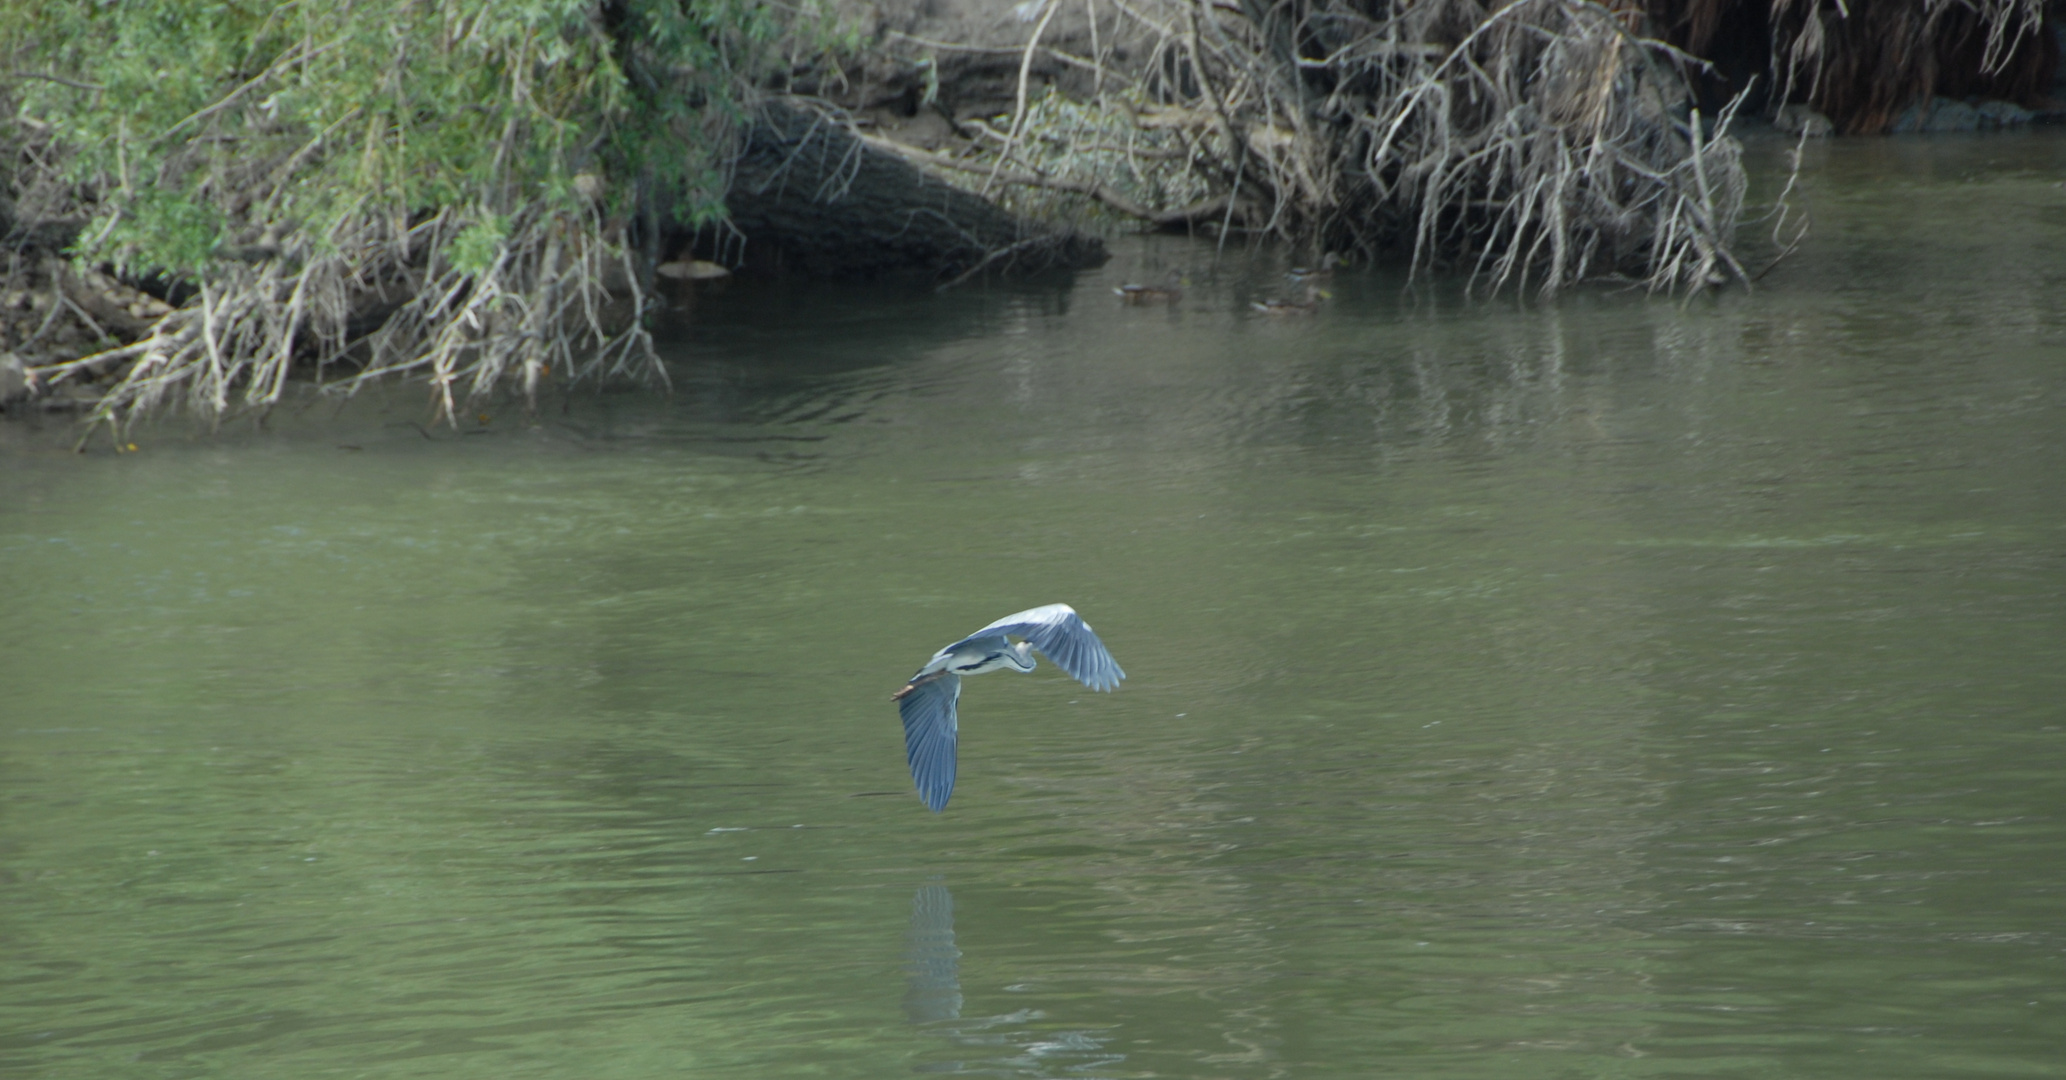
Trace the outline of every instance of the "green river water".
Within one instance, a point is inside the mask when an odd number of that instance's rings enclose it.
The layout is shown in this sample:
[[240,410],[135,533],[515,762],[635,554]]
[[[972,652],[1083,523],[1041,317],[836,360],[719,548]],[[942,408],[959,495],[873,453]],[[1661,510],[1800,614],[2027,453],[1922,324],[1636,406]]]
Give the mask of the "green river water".
[[[418,388],[277,417],[270,432],[141,429],[138,453],[73,455],[61,422],[0,432],[0,1076],[11,1078],[1001,1077],[1920,1078],[2066,1076],[2066,132],[1838,142],[1808,148],[1813,237],[1752,291],[1682,301],[1587,288],[1548,304],[1401,292],[1396,274],[1344,273],[1318,317],[1266,320],[1245,302],[1277,290],[1285,257],[1174,240],[1120,242],[1109,267],[1071,280],[924,293],[735,283],[666,340],[676,392],[591,394],[425,436]],[[1116,694],[1090,694],[1051,668],[967,683],[959,787],[939,817],[912,794],[891,692],[937,648],[1008,612],[1057,600],[1081,609],[1131,676]],[[1118,306],[1109,287],[1178,267],[1193,285],[1175,309]]]

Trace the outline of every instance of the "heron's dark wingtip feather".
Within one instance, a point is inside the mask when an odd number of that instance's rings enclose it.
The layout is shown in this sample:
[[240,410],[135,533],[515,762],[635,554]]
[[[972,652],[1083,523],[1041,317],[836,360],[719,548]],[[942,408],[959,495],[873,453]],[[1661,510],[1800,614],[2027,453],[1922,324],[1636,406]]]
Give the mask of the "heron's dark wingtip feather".
[[1072,677],[1095,691],[1111,691],[1126,676],[1095,633],[1074,610],[1064,605],[1051,605],[1022,614],[1029,616],[1038,613],[1044,617],[1010,627],[1011,632],[1020,633],[1053,662]]

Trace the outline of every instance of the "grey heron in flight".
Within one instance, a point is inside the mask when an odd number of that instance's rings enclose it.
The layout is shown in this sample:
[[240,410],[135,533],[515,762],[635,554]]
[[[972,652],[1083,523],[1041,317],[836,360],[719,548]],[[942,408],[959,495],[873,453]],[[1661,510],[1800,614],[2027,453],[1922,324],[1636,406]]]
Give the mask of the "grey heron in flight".
[[[1067,604],[1052,604],[1009,615],[938,651],[893,697],[898,703],[904,728],[908,763],[919,794],[930,810],[940,812],[949,799],[956,777],[957,705],[962,677],[1000,670],[1031,672],[1037,666],[1032,651],[1037,650],[1064,671],[1093,690],[1110,691],[1126,676],[1090,627]],[[1014,644],[1009,636],[1023,638]]]

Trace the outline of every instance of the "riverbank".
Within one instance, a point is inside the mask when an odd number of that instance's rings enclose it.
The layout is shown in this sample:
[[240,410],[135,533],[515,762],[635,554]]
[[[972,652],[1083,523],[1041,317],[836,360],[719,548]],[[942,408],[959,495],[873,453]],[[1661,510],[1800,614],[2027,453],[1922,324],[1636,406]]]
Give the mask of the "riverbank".
[[[1432,359],[1445,347],[1411,328],[1466,313],[1502,324],[1537,304],[1470,299],[1455,280],[1408,286],[1407,268],[1396,264],[1336,271],[1325,306],[1308,319],[1274,320],[1253,312],[1251,303],[1296,293],[1284,275],[1305,253],[1279,246],[1236,246],[1169,236],[1118,238],[1104,267],[1013,282],[986,282],[940,294],[919,284],[825,282],[745,275],[666,314],[653,328],[671,391],[549,388],[533,409],[517,394],[492,400],[450,424],[438,424],[422,387],[401,382],[370,387],[349,402],[301,383],[261,433],[249,419],[219,428],[181,415],[140,423],[121,445],[97,434],[87,449],[98,456],[132,442],[148,453],[179,447],[266,445],[274,438],[306,439],[333,453],[432,451],[434,446],[529,440],[532,425],[576,424],[562,435],[583,446],[688,441],[713,453],[807,452],[814,441],[841,428],[806,419],[788,436],[757,426],[786,414],[753,403],[831,377],[852,377],[856,394],[914,363],[942,378],[966,352],[958,342],[1022,324],[1080,320],[1087,342],[1122,333],[1197,331],[1254,353],[1197,362],[1249,365],[1257,377],[1305,385],[1308,353],[1391,355],[1389,342],[1408,341]],[[2066,204],[2066,128],[2040,128],[2017,132],[1914,138],[1812,140],[1807,146],[1794,205],[1816,222],[1806,240],[1749,292],[1718,294],[1682,308],[1678,300],[1643,301],[1618,288],[1579,289],[1540,311],[1563,311],[1601,329],[1625,321],[1624,335],[1716,335],[1744,342],[1736,362],[1767,363],[1757,346],[1830,319],[1897,328],[1905,320],[1950,328],[1988,319],[2041,328],[2053,305],[2040,270],[2049,233],[2025,225],[2050,221]],[[68,452],[82,434],[73,417],[17,409],[3,429],[21,453]],[[1770,132],[1748,138],[1745,151],[1754,201],[1767,201],[1783,186],[1796,141]],[[1128,308],[1111,290],[1128,282],[1163,280],[1173,270],[1189,280],[1179,303]],[[1123,395],[1152,395],[1156,377],[1179,385],[1187,378],[1181,357],[1171,356],[1156,376],[1124,381]],[[1748,250],[1761,270],[1779,250],[1766,224]],[[1589,336],[1567,345],[1581,354],[1601,346]],[[1332,383],[1311,394],[1361,393]]]
[[[1674,50],[1703,32],[1699,4],[1648,12],[1529,0],[1485,12],[1459,0],[1405,9],[1334,4],[1300,15],[1265,4],[1209,9],[1156,0],[1104,10],[1054,1],[1010,8],[963,3],[828,9],[845,23],[734,13],[648,56],[658,25],[611,21],[577,4],[553,17],[588,41],[562,65],[541,26],[453,29],[413,6],[396,10],[426,45],[402,56],[273,40],[261,19],[241,46],[276,59],[257,77],[225,68],[132,118],[119,88],[135,71],[44,71],[16,81],[27,165],[13,172],[13,222],[30,232],[70,236],[71,269],[29,247],[0,305],[0,398],[60,409],[86,407],[112,434],[158,410],[263,414],[296,379],[349,387],[391,377],[425,380],[444,422],[509,392],[531,401],[560,384],[666,380],[649,335],[666,302],[655,268],[672,260],[811,277],[916,274],[947,288],[997,273],[1095,265],[1100,233],[1142,226],[1246,244],[1275,243],[1362,267],[1403,260],[1417,280],[1459,275],[1478,294],[1554,292],[1599,279],[1685,294],[1754,280],[1738,225],[1748,192],[1737,135],[1760,109],[1802,136],[1841,130],[1955,131],[2029,123],[2057,56],[2050,15],[2022,0],[1988,0],[1956,25],[1990,31],[1980,78],[1958,80],[1952,41],[1930,81],[1788,104],[1793,89],[1731,84],[1743,57],[1699,69]],[[442,122],[378,93],[352,105],[293,96],[292,85],[407,62],[450,84]],[[1862,44],[1830,38],[1824,53],[1787,60],[1820,94]],[[133,183],[138,163],[90,131],[148,129],[155,185]],[[698,64],[735,37],[755,44],[758,67],[717,78]],[[564,80],[566,115],[542,121],[526,79]],[[329,132],[371,115],[361,150],[350,153]],[[1932,88],[2018,95],[2031,104],[1931,97]],[[1793,25],[1758,40],[1766,52],[1811,39]],[[501,139],[473,122],[479,107],[508,118]],[[604,142],[579,152],[552,131],[589,131]],[[1873,32],[1928,36],[1931,25],[1895,21]],[[624,100],[609,88],[642,71],[641,90]],[[1907,113],[1872,112],[1908,93]]]

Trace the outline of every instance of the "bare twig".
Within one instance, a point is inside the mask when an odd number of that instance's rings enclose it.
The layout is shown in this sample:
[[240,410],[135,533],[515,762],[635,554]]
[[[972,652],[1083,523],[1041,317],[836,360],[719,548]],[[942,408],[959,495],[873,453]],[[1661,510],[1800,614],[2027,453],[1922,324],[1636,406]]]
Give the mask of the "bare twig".
[[[1061,5],[1061,0],[1045,0],[1045,8],[1023,51],[1017,82],[1016,101],[1011,128],[997,159],[998,169],[1008,159],[1023,125],[1026,112],[1028,83],[1033,57],[1046,28]],[[982,193],[987,194],[995,179],[994,169],[991,179],[985,182]]]
[[1032,250],[1047,242],[1045,238],[1034,237],[988,252],[971,267],[954,278],[936,287],[935,292],[944,292],[956,287],[975,277],[992,266]]

